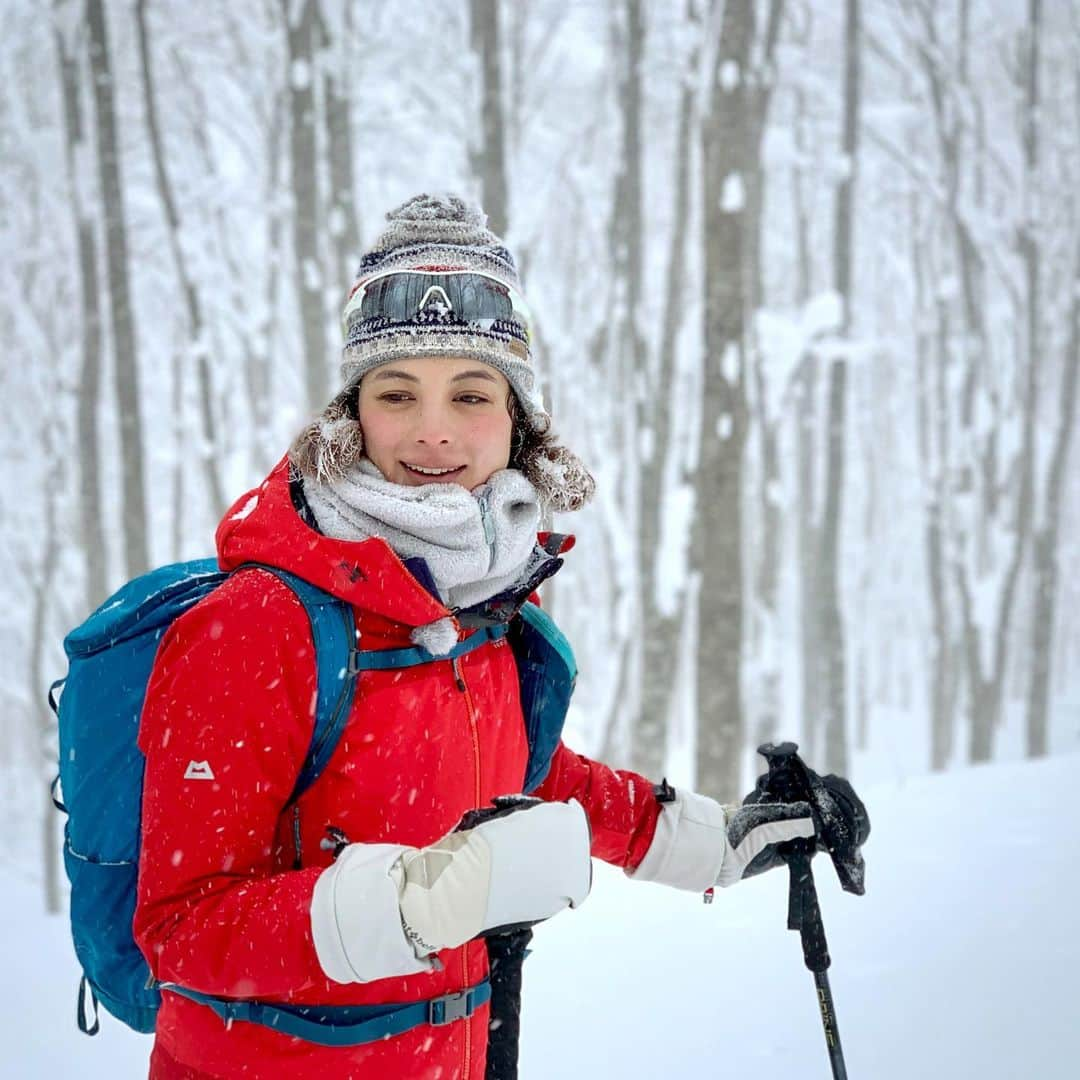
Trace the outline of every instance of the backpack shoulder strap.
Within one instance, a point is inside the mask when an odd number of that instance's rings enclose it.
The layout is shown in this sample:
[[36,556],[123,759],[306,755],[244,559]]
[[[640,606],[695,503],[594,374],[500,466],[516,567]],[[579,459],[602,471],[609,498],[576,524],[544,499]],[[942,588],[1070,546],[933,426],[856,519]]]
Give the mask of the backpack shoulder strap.
[[248,563],[236,569],[257,568],[271,573],[291,589],[303,605],[310,622],[317,666],[315,723],[309,748],[289,801],[290,805],[298,800],[319,777],[337,746],[353,701],[357,676],[355,623],[351,605],[284,569],[258,563]]
[[528,795],[542,783],[548,772],[560,739],[577,678],[577,665],[569,642],[549,615],[536,604],[527,601],[511,623],[509,639],[518,667],[521,704],[529,750],[529,756],[522,791]]

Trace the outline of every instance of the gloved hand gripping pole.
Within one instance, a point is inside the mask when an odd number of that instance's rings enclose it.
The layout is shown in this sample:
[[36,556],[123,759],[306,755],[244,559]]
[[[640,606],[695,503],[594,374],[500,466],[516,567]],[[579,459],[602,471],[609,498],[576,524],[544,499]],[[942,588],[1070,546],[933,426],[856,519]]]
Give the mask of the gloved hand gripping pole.
[[863,895],[865,867],[860,849],[870,832],[870,822],[865,808],[847,781],[831,775],[820,777],[799,758],[797,744],[787,742],[777,745],[765,744],[758,749],[768,764],[768,772],[758,778],[756,789],[744,801],[744,805],[769,801],[810,803],[818,832],[814,839],[799,839],[780,845],[777,853],[788,865],[790,877],[789,886],[788,929],[800,931],[805,964],[814,976],[820,1012],[834,1080],[848,1080],[827,971],[831,964],[810,859],[821,849],[830,854],[844,890]]

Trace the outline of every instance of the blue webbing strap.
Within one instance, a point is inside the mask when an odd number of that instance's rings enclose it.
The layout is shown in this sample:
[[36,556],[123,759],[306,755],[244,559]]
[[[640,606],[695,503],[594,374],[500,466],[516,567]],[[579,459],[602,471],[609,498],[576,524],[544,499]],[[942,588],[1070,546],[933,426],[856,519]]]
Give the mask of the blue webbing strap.
[[272,1005],[251,1001],[236,1001],[217,998],[170,983],[163,983],[159,987],[209,1007],[225,1022],[238,1021],[262,1024],[291,1036],[322,1045],[338,1047],[361,1045],[398,1035],[424,1024],[440,1026],[469,1017],[491,999],[491,981],[485,980],[471,988],[432,999],[403,1005],[321,1007]]
[[381,670],[405,668],[442,660],[452,660],[464,655],[485,644],[505,636],[507,632],[507,624],[499,624],[474,631],[470,636],[458,643],[445,655],[435,655],[421,647],[385,650],[359,651],[354,653],[351,659],[354,670]]
[[288,571],[267,564],[247,563],[237,569],[256,568],[272,574],[289,587],[301,602],[308,616],[311,629],[317,670],[315,721],[308,753],[289,800],[290,805],[300,798],[319,776],[335,750],[350,711],[355,689],[355,669],[350,661],[356,639],[352,608],[348,603]]

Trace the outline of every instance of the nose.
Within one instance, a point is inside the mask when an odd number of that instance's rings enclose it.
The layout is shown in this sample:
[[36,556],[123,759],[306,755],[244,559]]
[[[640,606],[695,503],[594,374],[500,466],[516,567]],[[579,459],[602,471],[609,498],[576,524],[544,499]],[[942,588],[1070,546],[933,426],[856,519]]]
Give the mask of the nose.
[[449,411],[438,405],[428,404],[418,410],[414,435],[415,441],[419,444],[430,446],[437,445],[449,445],[453,440],[452,422]]

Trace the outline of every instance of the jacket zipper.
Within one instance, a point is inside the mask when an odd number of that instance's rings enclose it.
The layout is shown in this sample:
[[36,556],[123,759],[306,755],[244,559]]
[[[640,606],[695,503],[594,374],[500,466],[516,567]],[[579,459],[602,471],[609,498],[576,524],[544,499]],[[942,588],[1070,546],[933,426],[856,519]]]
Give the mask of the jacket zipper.
[[[475,787],[474,806],[479,807],[481,803],[480,762],[479,744],[474,705],[470,693],[462,675],[459,658],[455,657],[452,661],[452,669],[458,689],[464,695],[466,705],[474,756],[474,767]],[[471,1073],[471,1020],[467,1018],[464,1022],[464,1065],[463,1080],[469,1080]],[[464,986],[470,984],[468,961],[469,943],[466,943],[462,951],[462,977]]]
[[477,496],[484,534],[484,538],[489,550],[489,574],[493,567],[495,559],[495,533],[489,505],[489,494],[485,489]]
[[480,762],[480,752],[474,705],[470,693],[461,673],[459,658],[455,657],[452,661],[452,668],[456,683],[460,692],[464,695],[466,704],[474,757],[475,794],[474,806],[478,808],[481,804]]
[[298,804],[294,804],[293,811],[293,835],[295,852],[294,865],[294,870],[298,870],[302,868],[301,842],[301,834],[300,809]]

